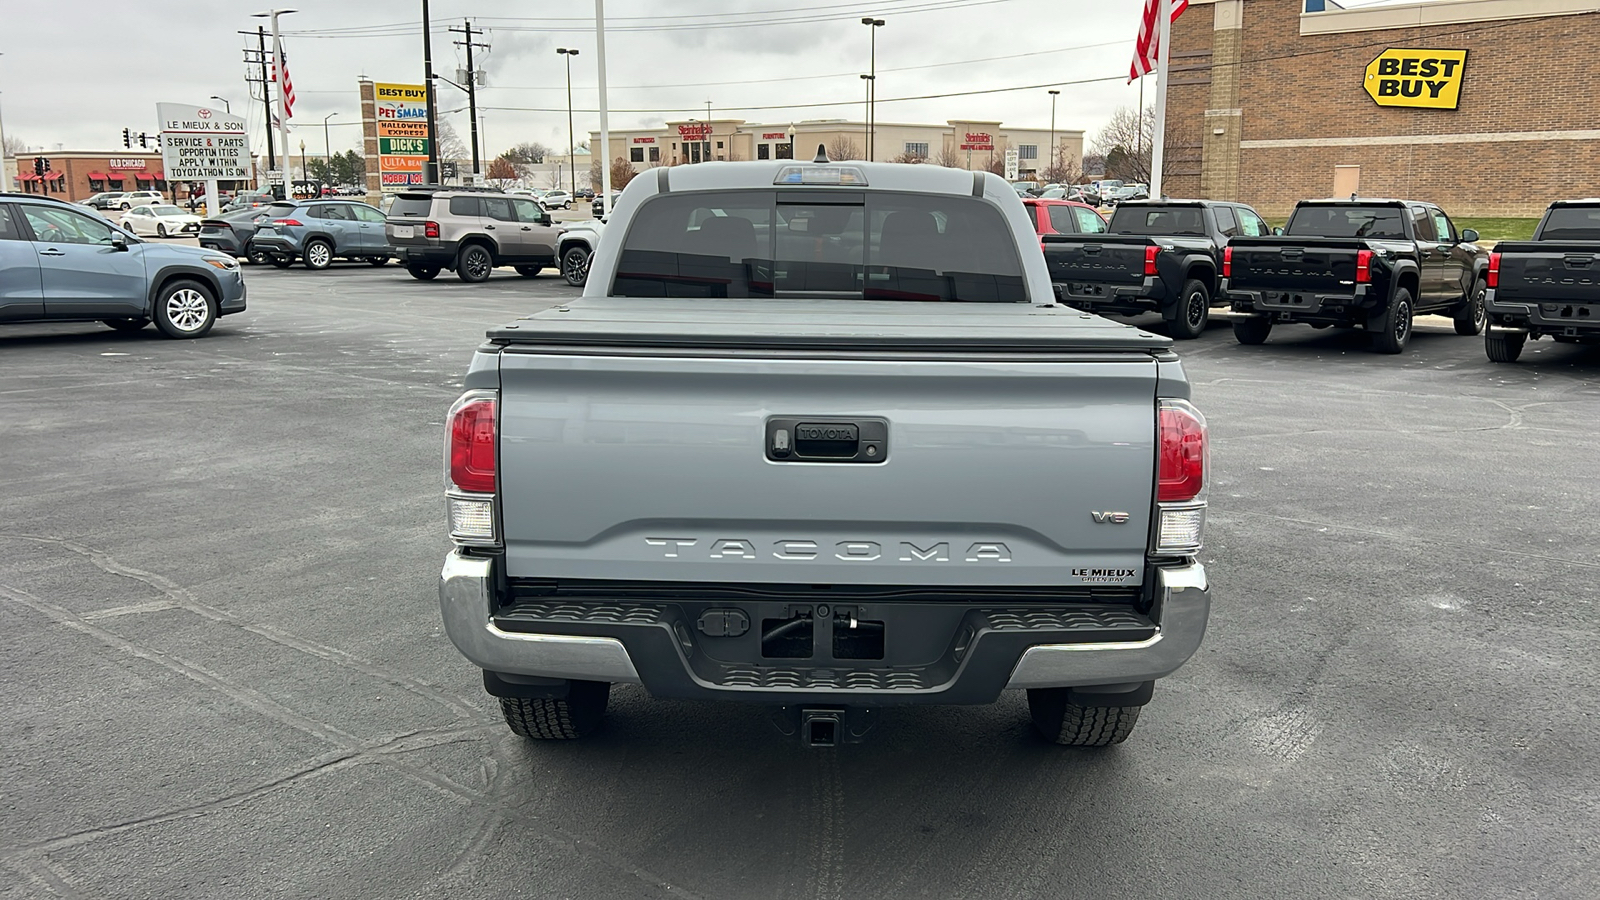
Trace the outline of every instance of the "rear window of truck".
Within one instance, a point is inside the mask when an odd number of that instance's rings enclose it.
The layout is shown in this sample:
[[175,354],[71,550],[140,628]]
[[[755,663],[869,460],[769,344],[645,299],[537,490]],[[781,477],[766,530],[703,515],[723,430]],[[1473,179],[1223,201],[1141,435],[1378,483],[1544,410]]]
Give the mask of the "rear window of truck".
[[1345,238],[1360,238],[1364,237],[1402,239],[1406,237],[1402,218],[1403,210],[1395,207],[1371,207],[1330,206],[1326,207],[1299,207],[1293,213],[1285,229],[1286,236]]
[[1540,234],[1540,240],[1565,241],[1600,241],[1600,207],[1565,207],[1550,210]]
[[1202,209],[1198,207],[1176,207],[1122,206],[1113,213],[1109,228],[1112,233],[1120,234],[1153,236],[1166,235],[1187,235],[1206,236]]
[[635,213],[623,245],[611,295],[631,297],[751,297],[990,302],[1028,302],[1019,255],[1010,227],[997,209],[972,197],[884,192],[748,190],[744,191],[672,193],[649,200]]

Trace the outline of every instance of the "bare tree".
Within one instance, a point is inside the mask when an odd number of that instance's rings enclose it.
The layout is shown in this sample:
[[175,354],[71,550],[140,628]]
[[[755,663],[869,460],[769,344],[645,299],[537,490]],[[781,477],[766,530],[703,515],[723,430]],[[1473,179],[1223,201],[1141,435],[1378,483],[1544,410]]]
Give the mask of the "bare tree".
[[1012,145],[1008,142],[993,142],[992,150],[984,151],[988,156],[985,162],[985,169],[993,174],[1004,176],[1005,172],[1005,155]]
[[906,164],[922,164],[928,162],[928,156],[922,153],[906,150],[891,159],[891,162]]
[[469,158],[471,152],[449,121],[440,121],[438,125],[438,155],[441,160],[457,160]]
[[570,176],[565,166],[558,166],[549,170],[546,175],[546,187],[553,190],[561,188],[568,183]]
[[0,158],[7,156],[19,156],[27,151],[27,143],[18,136],[10,134],[5,136],[3,148],[0,148]]
[[597,159],[592,162],[590,169],[589,176],[591,186],[597,194],[603,189],[604,175],[600,161]]
[[1104,175],[1105,157],[1098,153],[1088,153],[1082,159],[1082,175],[1086,178],[1090,176],[1100,177]]
[[863,151],[853,139],[846,135],[840,134],[826,146],[828,156],[831,161],[858,160],[863,159]]
[[1150,179],[1155,114],[1153,107],[1145,110],[1142,116],[1137,108],[1120,107],[1113,114],[1112,118],[1096,137],[1093,146],[1094,152],[1105,155],[1104,168],[1107,177],[1137,183],[1148,183]]
[[613,190],[622,190],[636,174],[627,158],[620,156],[614,159],[610,167],[610,173]]
[[936,164],[940,166],[952,168],[965,168],[965,162],[960,153],[952,146],[943,146],[936,158]]
[[515,163],[536,164],[542,164],[549,150],[540,142],[522,142],[511,148],[503,155]]
[[1078,183],[1082,176],[1082,172],[1073,160],[1061,159],[1041,170],[1040,175],[1047,183],[1070,184]]

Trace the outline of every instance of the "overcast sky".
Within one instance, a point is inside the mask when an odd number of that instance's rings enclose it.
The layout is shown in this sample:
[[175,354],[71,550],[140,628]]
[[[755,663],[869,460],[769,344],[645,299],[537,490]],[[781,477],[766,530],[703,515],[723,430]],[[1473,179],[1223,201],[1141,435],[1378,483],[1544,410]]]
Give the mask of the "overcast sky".
[[[1049,127],[1051,102],[1045,88],[893,102],[895,98],[1059,83],[1057,127],[1095,132],[1117,107],[1137,105],[1139,86],[1124,84],[1143,0],[808,0],[606,0],[611,126],[625,129],[703,114],[709,98],[715,116],[775,124],[807,118],[861,117],[870,30],[858,20],[867,13],[886,20],[877,40],[879,121],[940,123],[953,118],[994,119],[1015,127]],[[263,105],[249,102],[241,49],[255,41],[236,33],[264,22],[250,16],[264,7],[248,2],[72,0],[55,14],[10,16],[0,42],[0,114],[7,134],[42,149],[120,149],[122,127],[154,131],[156,102],[208,103],[214,93],[248,116],[259,153]],[[487,157],[525,139],[563,146],[567,140],[565,70],[557,46],[580,50],[571,70],[578,139],[597,125],[597,70],[591,3],[584,0],[432,0],[435,71],[450,78],[465,60],[447,30],[471,15],[492,48],[478,57],[488,84],[479,94]],[[401,83],[422,81],[421,0],[305,0],[281,20],[296,98],[290,145],[321,151],[324,117],[330,113],[332,149],[359,148],[358,76]],[[466,108],[465,94],[441,83],[438,100],[441,112]],[[464,111],[446,115],[465,139],[470,119]],[[1211,15],[1200,6],[1188,15]]]

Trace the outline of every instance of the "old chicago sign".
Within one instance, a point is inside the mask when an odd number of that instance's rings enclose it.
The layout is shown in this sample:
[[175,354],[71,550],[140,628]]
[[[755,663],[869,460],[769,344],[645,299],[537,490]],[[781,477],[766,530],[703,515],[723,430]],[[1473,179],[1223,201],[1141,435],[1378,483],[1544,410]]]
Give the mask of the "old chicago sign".
[[1379,106],[1388,106],[1442,109],[1458,109],[1467,50],[1395,49],[1386,50],[1370,62],[1365,69],[1364,89]]

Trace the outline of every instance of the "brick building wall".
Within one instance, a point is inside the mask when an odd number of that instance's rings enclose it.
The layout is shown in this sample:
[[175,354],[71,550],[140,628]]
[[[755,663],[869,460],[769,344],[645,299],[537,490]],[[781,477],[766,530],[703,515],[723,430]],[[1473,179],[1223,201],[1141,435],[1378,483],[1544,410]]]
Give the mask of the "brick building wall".
[[[1298,0],[1192,0],[1191,7],[1173,26],[1173,71],[1168,103],[1166,194],[1243,200],[1270,217],[1283,217],[1296,200],[1331,194],[1334,165],[1360,165],[1361,193],[1431,200],[1457,215],[1537,215],[1552,200],[1596,193],[1600,180],[1600,85],[1595,76],[1595,60],[1600,57],[1600,13],[1526,15],[1578,6],[1561,0],[1469,0],[1446,12],[1459,18],[1477,12],[1497,18],[1399,27],[1371,27],[1409,15],[1420,20],[1449,4],[1302,15]],[[1388,47],[1468,50],[1458,110],[1379,107],[1362,88],[1365,66]],[[1362,29],[1302,34],[1303,30],[1345,26],[1346,21]]]

